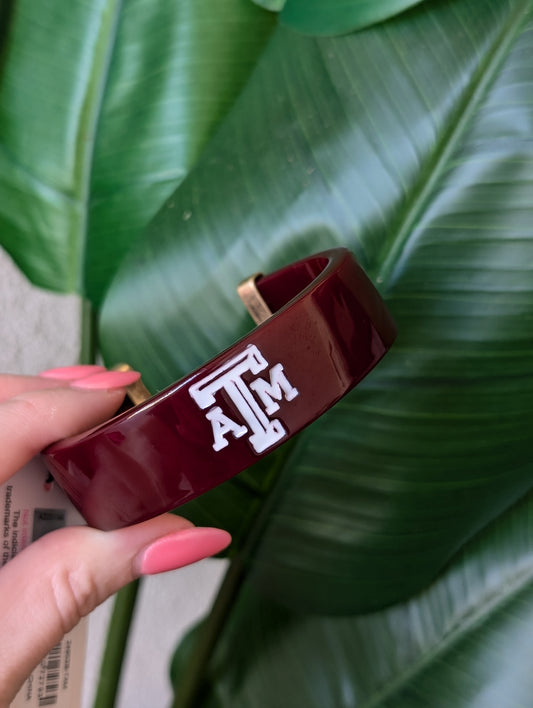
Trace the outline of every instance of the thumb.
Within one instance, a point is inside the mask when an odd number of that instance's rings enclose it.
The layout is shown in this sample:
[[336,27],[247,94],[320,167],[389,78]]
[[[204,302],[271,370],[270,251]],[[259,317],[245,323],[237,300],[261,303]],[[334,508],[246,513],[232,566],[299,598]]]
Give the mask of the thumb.
[[193,527],[186,519],[166,514],[138,525],[110,532],[105,532],[85,527],[71,527],[52,532],[35,542],[4,566],[0,572],[0,596],[2,600],[0,614],[0,707],[8,706],[27,677],[47,652],[89,612],[124,585],[143,574],[151,574],[180,567],[217,553],[227,546],[232,538],[227,532],[217,529]]

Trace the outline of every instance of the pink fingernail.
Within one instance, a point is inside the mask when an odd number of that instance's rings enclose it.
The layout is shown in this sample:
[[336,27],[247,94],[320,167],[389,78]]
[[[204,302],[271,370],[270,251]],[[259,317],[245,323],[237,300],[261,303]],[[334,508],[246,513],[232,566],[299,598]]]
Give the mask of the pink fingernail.
[[39,374],[40,377],[57,379],[62,380],[74,380],[83,378],[106,370],[105,366],[93,365],[77,365],[73,366],[60,367],[46,370]]
[[140,574],[145,575],[150,575],[180,568],[216,554],[220,552],[230,544],[231,538],[230,534],[223,530],[215,528],[194,527],[173,533],[158,539],[141,552],[134,563],[137,567]]
[[77,379],[70,383],[70,387],[87,390],[99,390],[121,388],[134,383],[140,379],[140,373],[135,371],[109,371],[105,371]]

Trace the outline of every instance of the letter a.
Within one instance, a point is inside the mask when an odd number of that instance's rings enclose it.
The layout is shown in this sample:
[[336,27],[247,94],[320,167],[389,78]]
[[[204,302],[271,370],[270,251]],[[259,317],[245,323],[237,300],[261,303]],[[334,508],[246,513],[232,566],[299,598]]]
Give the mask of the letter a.
[[214,443],[212,448],[217,452],[227,446],[228,442],[224,436],[230,431],[236,439],[246,434],[248,430],[246,426],[240,425],[225,415],[220,407],[217,406],[212,408],[207,412],[206,417],[211,423],[212,427]]

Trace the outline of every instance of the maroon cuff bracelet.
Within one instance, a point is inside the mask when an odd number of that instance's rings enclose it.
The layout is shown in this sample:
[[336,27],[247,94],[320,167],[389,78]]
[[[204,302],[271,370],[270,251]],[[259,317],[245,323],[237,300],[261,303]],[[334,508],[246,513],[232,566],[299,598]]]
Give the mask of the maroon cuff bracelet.
[[218,356],[165,390],[85,434],[59,441],[43,452],[46,465],[90,525],[103,529],[112,529],[138,522],[175,508],[227,480],[276,448],[325,412],[362,379],[381,359],[395,339],[396,328],[382,300],[349,251],[340,247],[306,258],[265,276],[257,276],[248,281],[241,296],[246,303],[248,290],[252,316],[263,323]]

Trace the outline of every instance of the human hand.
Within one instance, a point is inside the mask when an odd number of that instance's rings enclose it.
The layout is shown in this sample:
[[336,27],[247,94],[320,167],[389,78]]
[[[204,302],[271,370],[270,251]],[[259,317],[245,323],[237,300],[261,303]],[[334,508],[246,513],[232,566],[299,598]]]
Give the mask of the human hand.
[[[228,533],[219,529],[195,528],[189,521],[171,514],[166,514],[134,526],[106,533],[87,527],[70,527],[51,532],[29,546],[6,564],[0,571],[0,708],[7,708],[27,677],[43,657],[87,614],[117,590],[139,576],[178,568],[217,553],[227,546],[231,539]],[[70,367],[51,371],[37,377],[0,375],[0,484],[4,483],[46,446],[59,439],[82,432],[109,418],[121,404],[126,386],[136,377],[134,372],[109,372],[100,367]]]

